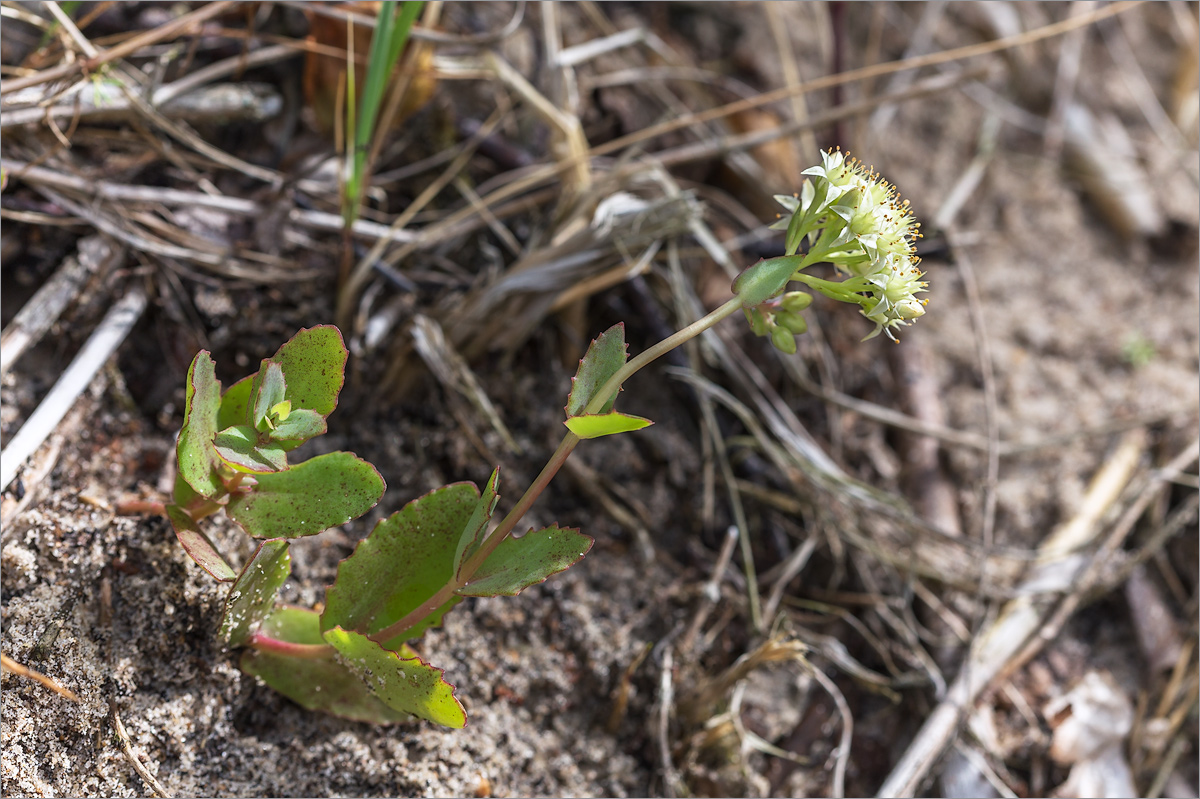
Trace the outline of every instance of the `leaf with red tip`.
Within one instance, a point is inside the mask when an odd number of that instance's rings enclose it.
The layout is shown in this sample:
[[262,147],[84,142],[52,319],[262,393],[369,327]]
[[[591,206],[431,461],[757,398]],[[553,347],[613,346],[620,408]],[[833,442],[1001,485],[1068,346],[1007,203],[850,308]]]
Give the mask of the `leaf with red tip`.
[[213,447],[223,463],[235,471],[256,474],[279,472],[288,469],[286,453],[278,443],[269,441],[260,444],[254,428],[247,425],[240,425],[220,431],[213,440]]
[[460,574],[463,563],[477,551],[485,536],[489,521],[494,512],[499,499],[498,490],[499,467],[496,467],[484,488],[471,517],[462,531],[457,547],[454,559],[456,577]]
[[216,424],[221,400],[221,385],[215,376],[215,365],[209,352],[203,350],[195,356],[188,370],[185,400],[185,417],[177,444],[177,460],[180,475],[196,493],[207,498],[214,498],[225,494],[226,490],[217,472],[220,462],[212,446],[217,430]]
[[227,582],[235,580],[237,574],[217,550],[211,541],[198,527],[193,519],[178,505],[168,505],[166,511],[179,540],[185,550],[193,560],[218,581]]
[[306,329],[302,329],[279,349],[270,360],[280,366],[286,382],[285,398],[291,401],[293,409],[310,409],[326,417],[336,408],[338,396],[344,382],[344,372],[348,353],[339,329],[332,325],[321,325]]

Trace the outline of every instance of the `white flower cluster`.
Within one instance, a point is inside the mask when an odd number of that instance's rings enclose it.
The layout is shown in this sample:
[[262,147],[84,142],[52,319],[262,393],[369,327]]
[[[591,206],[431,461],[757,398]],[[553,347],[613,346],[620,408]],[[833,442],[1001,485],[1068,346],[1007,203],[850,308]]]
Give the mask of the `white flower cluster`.
[[[791,277],[835,299],[860,304],[862,314],[877,324],[868,339],[883,332],[895,340],[891,329],[908,324],[923,314],[926,301],[914,296],[927,290],[913,242],[921,235],[907,201],[900,201],[893,185],[855,159],[846,157],[839,149],[822,153],[823,164],[803,171],[813,179],[805,182],[798,197],[779,196],[775,197],[790,214],[770,227],[786,230],[786,257],[795,256],[805,238],[809,246]],[[830,261],[846,278],[841,281],[827,281],[801,273],[808,265]]]

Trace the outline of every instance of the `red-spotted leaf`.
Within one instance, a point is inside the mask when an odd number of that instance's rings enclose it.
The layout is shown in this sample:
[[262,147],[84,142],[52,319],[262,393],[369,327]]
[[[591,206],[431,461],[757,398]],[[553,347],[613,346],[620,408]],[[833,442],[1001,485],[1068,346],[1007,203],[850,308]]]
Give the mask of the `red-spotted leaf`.
[[[568,418],[581,414],[607,380],[611,377],[624,365],[627,355],[623,323],[619,323],[603,333],[592,342],[580,363],[576,375],[572,380],[572,388],[565,408]],[[611,410],[616,398],[615,393],[603,406],[602,411]]]
[[338,395],[344,383],[344,371],[348,353],[340,331],[333,325],[322,325],[307,329],[302,329],[279,349],[270,361],[279,364],[286,382],[286,399],[290,401],[293,409],[310,409],[326,417],[336,408]]
[[347,452],[334,452],[318,456],[280,472],[256,475],[257,486],[247,492],[234,494],[225,512],[255,538],[292,538],[316,534],[360,516],[376,504],[384,492],[384,481],[372,465]]
[[574,434],[583,439],[590,439],[602,436],[640,430],[654,423],[649,420],[641,417],[615,412],[581,415],[568,418],[564,423]]
[[[378,523],[370,535],[359,543],[352,555],[340,564],[335,582],[326,592],[326,606],[321,618],[322,631],[338,627],[372,635],[392,625],[417,608],[453,578],[457,544],[479,501],[479,492],[472,483],[456,483],[435,490],[407,504],[400,510]],[[395,650],[406,641],[441,623],[442,616],[461,599],[455,597],[404,631],[383,642],[385,648]]]
[[524,589],[570,567],[589,551],[594,539],[571,528],[564,529],[552,526],[531,532],[518,539],[509,538],[502,542],[486,560],[467,585],[457,591],[464,596],[480,596],[515,595]]
[[488,523],[495,510],[499,499],[498,490],[499,466],[493,472],[484,488],[482,493],[470,518],[461,533],[454,558],[455,577],[460,574],[463,563],[477,551],[486,534]]
[[241,646],[255,630],[272,612],[277,591],[291,573],[289,546],[285,539],[271,539],[260,543],[257,550],[230,589],[219,629],[219,636],[231,646]]
[[[414,719],[410,714],[391,708],[369,690],[359,675],[352,672],[339,662],[336,649],[325,659],[303,659],[250,648],[241,656],[240,667],[246,674],[260,679],[267,685],[308,710],[314,710],[353,720],[377,724],[391,724]],[[263,633],[281,641],[304,645],[324,644],[319,627],[318,615],[315,611],[292,607],[279,607],[265,620],[260,628]]]
[[215,376],[215,365],[209,352],[203,350],[192,360],[187,377],[184,421],[177,444],[177,457],[179,473],[196,493],[209,499],[225,494],[226,490],[217,473],[219,461],[212,445],[217,429],[217,417],[220,406],[221,385]]
[[195,562],[216,579],[223,582],[233,581],[238,575],[221,555],[211,541],[198,527],[193,519],[178,505],[168,505],[166,511],[178,538],[184,549]]
[[454,695],[454,687],[444,681],[443,671],[427,664],[406,647],[399,652],[389,651],[361,634],[346,631],[338,627],[324,632],[324,640],[339,651],[341,663],[352,672],[358,675],[369,690],[390,708],[451,728],[463,728],[466,723],[465,711]]
[[220,460],[234,470],[240,472],[258,474],[283,471],[288,468],[286,453],[278,443],[269,441],[260,444],[254,428],[247,425],[240,425],[223,430],[215,436],[213,445]]

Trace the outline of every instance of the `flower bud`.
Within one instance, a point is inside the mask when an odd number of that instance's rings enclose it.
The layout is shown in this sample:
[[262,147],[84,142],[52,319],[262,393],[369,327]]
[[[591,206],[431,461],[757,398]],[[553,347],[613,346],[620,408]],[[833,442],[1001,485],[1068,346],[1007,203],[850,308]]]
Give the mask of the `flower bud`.
[[784,310],[779,312],[775,316],[775,320],[778,325],[786,329],[795,335],[801,335],[808,331],[808,326],[806,320],[799,314]]
[[810,294],[798,291],[784,293],[781,299],[780,305],[782,309],[789,312],[798,314],[806,309],[811,305],[813,298]]
[[791,355],[795,354],[797,350],[794,334],[784,326],[773,326],[770,330],[770,335],[772,343],[776,348],[785,353]]

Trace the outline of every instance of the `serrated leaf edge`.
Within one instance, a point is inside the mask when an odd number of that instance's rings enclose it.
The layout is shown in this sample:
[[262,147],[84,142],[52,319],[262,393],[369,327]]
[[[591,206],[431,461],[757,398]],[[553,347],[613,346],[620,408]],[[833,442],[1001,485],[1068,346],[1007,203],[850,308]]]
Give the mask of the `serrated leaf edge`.
[[586,534],[581,533],[579,529],[573,527],[563,528],[556,525],[551,525],[536,531],[532,527],[521,538],[533,533],[551,529],[552,527],[564,532],[572,532],[588,540],[587,547],[575,560],[560,569],[547,573],[545,577],[524,587],[512,594],[503,593],[499,594],[468,594],[460,593],[465,589],[469,588],[469,583],[454,593],[464,598],[471,597],[517,596],[525,590],[534,586],[544,583],[554,576],[568,570],[577,564],[589,554],[595,542],[595,538]]

